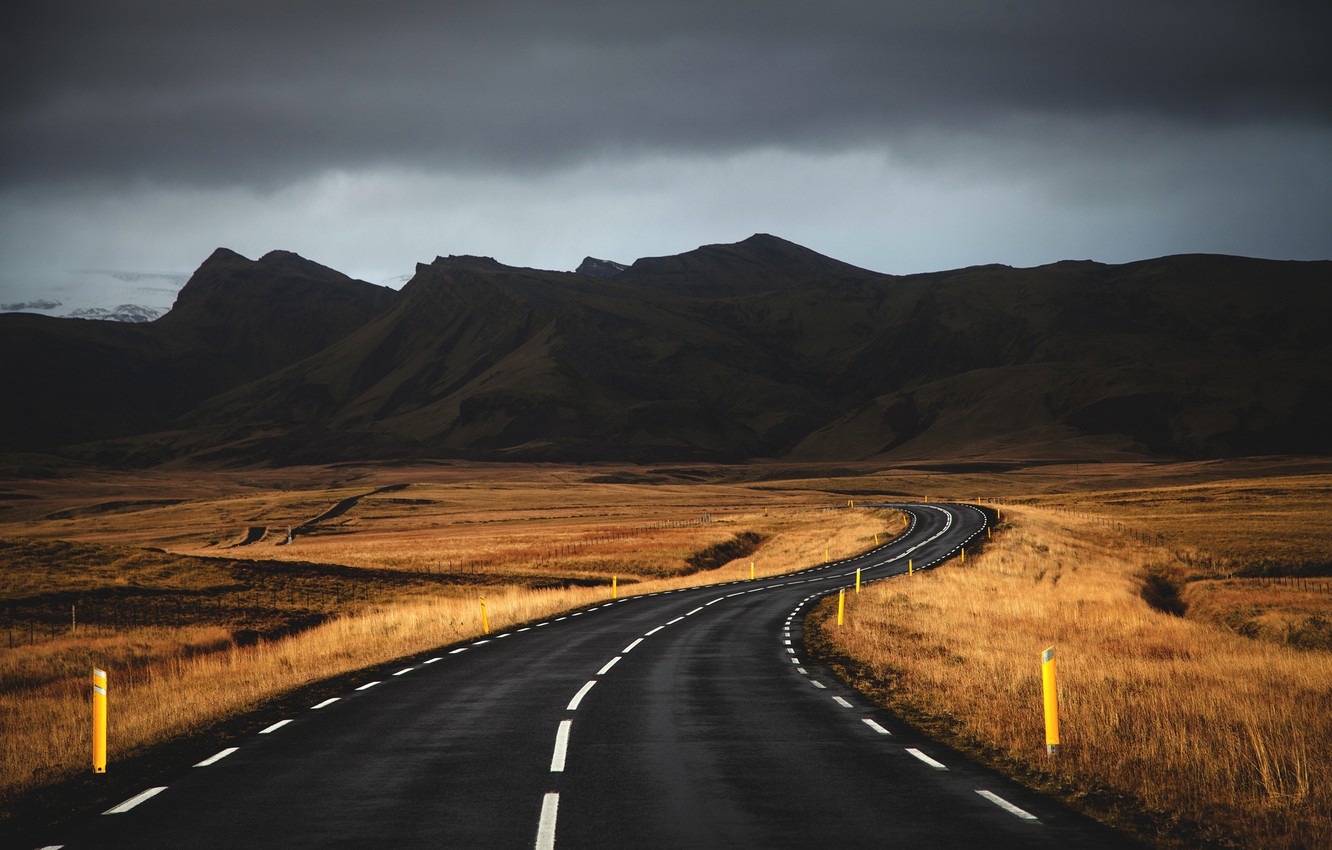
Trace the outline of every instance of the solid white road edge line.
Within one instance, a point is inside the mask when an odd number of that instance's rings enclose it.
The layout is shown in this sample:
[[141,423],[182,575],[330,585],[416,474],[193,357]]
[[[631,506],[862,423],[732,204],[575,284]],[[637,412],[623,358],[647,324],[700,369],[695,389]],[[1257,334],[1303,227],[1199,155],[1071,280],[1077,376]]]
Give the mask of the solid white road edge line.
[[568,705],[566,710],[571,711],[577,710],[583,698],[591,689],[596,684],[596,680],[590,680],[577,692]]
[[907,747],[906,752],[928,765],[937,769],[947,770],[945,765],[930,757],[917,749]]
[[890,736],[891,733],[871,718],[862,718],[863,722],[872,729],[881,734]]
[[209,766],[219,761],[233,753],[238,751],[239,747],[230,747],[222,750],[210,757],[194,765],[194,767],[204,767]]
[[285,719],[277,722],[259,732],[258,734],[269,734],[276,731],[284,726],[293,722],[293,719]]
[[621,656],[617,656],[613,658],[600,669],[597,674],[598,676],[606,674],[621,658]]
[[150,788],[131,798],[104,812],[105,815],[126,813],[147,800],[166,790],[166,786],[159,786]]
[[559,797],[559,793],[551,792],[544,795],[540,814],[538,831],[535,846],[536,850],[554,850]]
[[565,765],[569,736],[572,724],[572,720],[562,720],[559,725],[550,767],[550,772],[563,772]]
[[1010,803],[1001,797],[987,790],[977,790],[976,793],[986,799],[1003,809],[1025,820],[1039,820],[1036,816]]

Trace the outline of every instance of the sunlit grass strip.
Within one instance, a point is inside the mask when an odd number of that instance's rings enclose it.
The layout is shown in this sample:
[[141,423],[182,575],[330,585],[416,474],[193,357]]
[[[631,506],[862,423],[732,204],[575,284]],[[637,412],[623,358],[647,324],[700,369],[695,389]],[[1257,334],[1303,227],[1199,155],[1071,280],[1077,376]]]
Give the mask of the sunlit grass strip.
[[[1095,517],[1011,506],[1003,514],[1013,527],[996,536],[990,548],[965,563],[875,585],[850,601],[845,627],[821,629],[836,651],[860,662],[862,678],[909,718],[1049,789],[1060,791],[1124,822],[1147,819],[1164,830],[1179,816],[1198,825],[1194,835],[1266,848],[1332,846],[1332,654],[1289,650],[1151,609],[1139,595],[1143,566],[1169,557],[1167,550],[1132,544]],[[1059,652],[1062,753],[1053,760],[1044,753],[1039,653],[1052,644]],[[834,617],[835,601],[825,601],[817,614],[824,625]]]

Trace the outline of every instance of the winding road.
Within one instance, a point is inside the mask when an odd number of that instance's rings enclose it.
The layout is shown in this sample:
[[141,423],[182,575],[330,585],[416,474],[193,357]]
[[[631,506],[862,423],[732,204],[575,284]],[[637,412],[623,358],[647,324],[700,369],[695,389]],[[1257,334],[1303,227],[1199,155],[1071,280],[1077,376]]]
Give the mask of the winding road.
[[288,716],[274,716],[263,730],[185,764],[114,808],[52,829],[47,847],[89,848],[396,847],[596,848],[1129,847],[1133,843],[915,733],[806,658],[801,638],[804,615],[820,597],[852,584],[857,566],[867,582],[938,564],[985,530],[986,514],[968,505],[906,504],[913,521],[907,534],[862,556],[782,576],[620,599],[400,663],[334,697]]

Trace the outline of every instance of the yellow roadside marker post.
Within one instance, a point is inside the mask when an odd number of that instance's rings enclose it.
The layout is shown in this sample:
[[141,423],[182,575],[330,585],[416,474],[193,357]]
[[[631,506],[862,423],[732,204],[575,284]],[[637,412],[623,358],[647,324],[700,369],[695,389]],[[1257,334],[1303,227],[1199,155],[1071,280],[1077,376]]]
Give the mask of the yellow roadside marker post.
[[856,571],[855,591],[857,594],[860,592],[861,578],[861,568],[858,567]]
[[92,734],[93,756],[93,769],[96,774],[106,773],[107,704],[107,672],[94,666],[93,671],[93,727]]
[[490,628],[488,622],[487,607],[484,598],[480,598],[481,615],[484,634],[490,634]]
[[960,559],[963,564],[965,561],[965,547],[961,548],[961,555]]
[[845,588],[841,588],[839,592],[837,623],[838,626],[842,626],[844,621]]
[[617,581],[617,576],[613,574],[612,579],[612,598],[617,600],[618,596]]
[[913,575],[913,560],[909,558],[908,571],[909,576]]
[[750,580],[754,580],[755,576],[755,566],[753,561],[751,561],[750,568]]
[[875,547],[879,545],[879,537],[878,533],[875,533],[874,538]]
[[830,562],[829,561],[829,550],[825,548],[825,564]]
[[1047,754],[1053,757],[1059,754],[1060,747],[1058,723],[1058,706],[1054,654],[1054,647],[1049,647],[1042,653],[1042,676]]

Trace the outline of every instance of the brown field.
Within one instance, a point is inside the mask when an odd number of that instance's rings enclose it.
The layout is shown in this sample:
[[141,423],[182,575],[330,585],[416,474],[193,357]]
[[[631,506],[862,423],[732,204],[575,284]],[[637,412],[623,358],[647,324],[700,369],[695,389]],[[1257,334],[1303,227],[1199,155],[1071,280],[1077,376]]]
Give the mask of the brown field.
[[310,682],[476,637],[482,630],[478,597],[484,597],[493,631],[607,598],[614,575],[623,594],[745,577],[789,571],[829,557],[847,557],[906,527],[899,514],[868,510],[835,510],[827,494],[777,491],[612,470],[434,465],[413,469],[295,470],[208,474],[159,472],[87,475],[15,482],[0,490],[0,658],[0,799],[9,811],[28,793],[87,768],[88,678],[93,664],[109,669],[117,704],[134,709],[112,713],[108,742],[114,759],[236,716]]
[[[0,817],[38,789],[87,767],[87,672],[94,662],[110,669],[118,700],[137,711],[112,717],[112,759],[246,712],[310,682],[473,637],[480,631],[477,597],[485,596],[494,630],[605,598],[613,574],[624,593],[741,577],[772,574],[860,551],[903,526],[891,512],[831,510],[870,497],[982,500],[1004,504],[1006,525],[984,552],[965,564],[877,585],[850,601],[850,620],[828,647],[854,679],[912,721],[1040,787],[1169,846],[1326,847],[1332,815],[1332,655],[1329,651],[1332,463],[1280,459],[1176,464],[967,464],[858,467],[764,465],[692,468],[438,464],[199,472],[162,469],[125,473],[64,469],[0,481],[0,728]],[[1055,764],[1043,756],[1038,653],[1053,643],[1059,654],[1065,752]]]
[[[815,640],[849,679],[920,726],[1042,789],[1061,794],[1088,811],[1168,846],[1332,847],[1332,652],[1328,652],[1327,624],[1332,618],[1332,579],[1315,577],[1332,561],[1330,475],[1303,474],[1148,487],[1091,492],[1080,489],[1008,500],[999,532],[979,556],[907,579],[884,582],[849,600],[846,626],[837,629],[829,601],[813,616]],[[1057,648],[1062,753],[1054,760],[1045,756],[1039,656],[1048,645]],[[1216,578],[1277,573],[1303,578]]]

